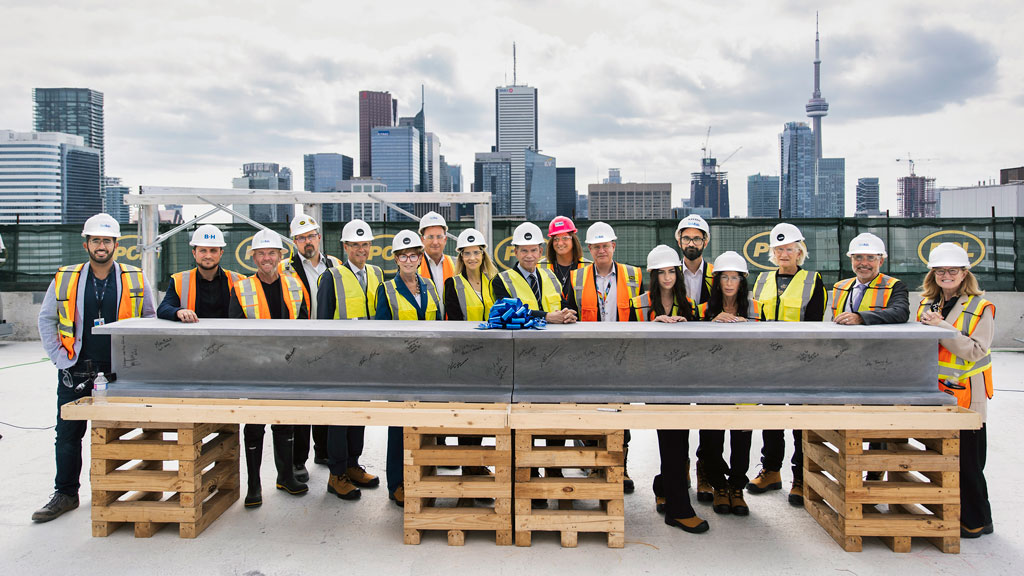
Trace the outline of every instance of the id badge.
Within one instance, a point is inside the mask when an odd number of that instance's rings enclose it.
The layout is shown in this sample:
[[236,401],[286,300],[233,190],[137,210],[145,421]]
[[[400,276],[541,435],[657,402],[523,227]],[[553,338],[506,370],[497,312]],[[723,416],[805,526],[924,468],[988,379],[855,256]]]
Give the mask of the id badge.
[[98,318],[94,320],[94,327],[101,326],[105,324],[105,319],[103,318]]

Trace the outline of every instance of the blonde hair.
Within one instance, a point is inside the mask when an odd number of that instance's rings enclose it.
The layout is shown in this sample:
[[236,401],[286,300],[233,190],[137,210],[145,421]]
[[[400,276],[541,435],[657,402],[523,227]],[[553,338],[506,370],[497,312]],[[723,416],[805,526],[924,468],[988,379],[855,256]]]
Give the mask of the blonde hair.
[[[799,250],[799,256],[797,260],[797,265],[802,267],[808,257],[808,249],[804,241],[802,240],[795,243]],[[771,264],[778,266],[778,262],[775,257],[774,250],[770,250],[769,261]]]
[[[942,297],[942,290],[936,282],[934,269],[929,269],[921,286],[922,298],[932,301],[939,301]],[[970,270],[962,268],[965,273],[957,292],[957,296],[969,295],[970,296],[980,296],[984,294],[980,287],[976,277]]]
[[[493,279],[497,274],[497,269],[487,251],[486,246],[480,245],[482,253],[481,266],[481,274]],[[455,275],[461,275],[465,269],[465,265],[462,254],[463,249],[459,249],[454,270]]]

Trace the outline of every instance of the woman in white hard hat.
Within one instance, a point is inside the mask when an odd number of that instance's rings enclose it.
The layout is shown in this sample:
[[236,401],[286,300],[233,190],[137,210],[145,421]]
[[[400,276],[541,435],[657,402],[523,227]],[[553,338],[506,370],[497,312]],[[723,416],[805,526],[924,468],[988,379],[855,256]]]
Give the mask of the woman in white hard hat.
[[757,321],[761,319],[760,305],[753,299],[747,283],[748,267],[744,257],[733,251],[726,251],[714,260],[714,273],[708,301],[698,307],[700,317],[706,321],[725,322]]
[[672,323],[696,319],[694,302],[686,296],[685,288],[681,279],[681,264],[677,251],[665,245],[659,245],[650,252],[647,259],[647,270],[651,274],[649,290],[630,300],[630,321],[650,321]]
[[976,538],[994,532],[984,470],[987,452],[987,433],[986,429],[987,401],[993,394],[990,348],[994,335],[994,305],[984,298],[976,278],[970,270],[969,256],[961,246],[951,243],[942,243],[931,251],[928,262],[929,270],[924,280],[917,317],[920,322],[957,331],[955,336],[939,340],[939,389],[956,397],[958,406],[981,413],[983,424],[980,430],[961,430],[960,435],[960,522],[962,538]]
[[455,275],[445,281],[444,290],[445,315],[447,320],[458,321],[468,320],[477,322],[486,320],[494,300],[491,282],[498,272],[487,252],[486,242],[481,232],[470,227],[459,234],[457,242],[458,255],[455,264]]
[[[399,268],[396,276],[379,287],[377,297],[376,320],[442,320],[440,311],[441,305],[433,281],[418,274],[417,269],[423,256],[423,244],[418,234],[408,230],[402,230],[392,240],[392,254]],[[404,506],[403,435],[401,427],[391,426],[388,431],[386,475],[389,497],[399,506]]]
[[[779,269],[760,273],[754,286],[753,297],[760,305],[762,320],[771,321],[798,321],[819,322],[823,320],[826,308],[827,296],[820,274],[802,268],[808,256],[808,250],[801,231],[794,225],[781,222],[770,231],[770,262]],[[781,468],[785,452],[785,436],[782,430],[763,430],[762,470],[754,480],[747,485],[747,491],[756,494],[782,489]],[[794,479],[788,500],[795,506],[803,506],[803,465],[802,430],[793,430],[794,454],[791,461]]]
[[584,267],[588,261],[583,257],[583,249],[577,234],[577,229],[571,219],[563,216],[557,216],[549,222],[546,256],[541,262],[553,272],[563,287],[567,284],[569,275],[573,270]]

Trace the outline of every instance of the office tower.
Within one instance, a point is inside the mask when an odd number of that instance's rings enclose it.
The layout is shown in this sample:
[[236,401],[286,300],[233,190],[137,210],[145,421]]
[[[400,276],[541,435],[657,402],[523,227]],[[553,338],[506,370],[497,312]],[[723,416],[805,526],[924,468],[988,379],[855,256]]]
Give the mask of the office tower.
[[492,213],[493,217],[506,217],[511,216],[511,203],[512,187],[511,183],[512,167],[512,154],[507,152],[475,153],[473,192],[490,192],[492,195],[491,199]]
[[758,174],[748,176],[747,189],[748,218],[778,218],[779,210],[779,192],[780,180],[778,176],[769,176]]
[[514,85],[495,88],[496,108],[496,152],[508,152],[511,156],[511,204],[509,214],[523,217],[526,213],[525,150],[539,150],[537,128],[538,118],[537,89],[527,86]]
[[818,163],[817,176],[817,191],[815,197],[815,204],[814,217],[822,217],[837,218],[845,216],[845,158],[819,158]]
[[84,88],[33,88],[34,117],[34,132],[56,132],[80,136],[84,139],[83,146],[99,150],[101,164],[100,169],[101,177],[104,173],[105,161],[104,132],[104,96],[102,92]]
[[389,127],[395,125],[397,114],[397,100],[393,99],[389,92],[364,91],[359,92],[359,128],[360,150],[360,177],[369,177],[373,176],[372,165],[372,131],[378,127]]
[[576,219],[585,220],[589,219],[589,200],[588,195],[577,195]]
[[930,218],[937,217],[939,213],[935,189],[935,178],[918,176],[912,172],[909,176],[898,178],[897,189],[897,199],[899,216],[909,218]]
[[711,208],[713,218],[728,218],[730,215],[727,173],[718,171],[716,158],[706,157],[702,159],[702,172],[691,173],[691,197],[694,207],[705,208]]
[[[411,123],[392,127],[378,127],[373,133],[371,146],[375,178],[385,184],[389,192],[418,192],[422,190],[421,177],[423,173],[420,163],[421,155],[420,145],[421,141],[421,132]],[[423,209],[425,205],[404,203],[399,205],[404,210],[415,213]],[[408,217],[390,209],[387,212],[389,220],[408,221]]]
[[779,136],[780,144],[780,193],[782,213],[782,218],[800,218],[813,217],[814,209],[814,168],[815,164],[813,135],[809,126],[803,122],[789,122],[785,124],[783,133]]
[[[353,178],[354,163],[352,158],[338,153],[316,153],[304,155],[304,190],[318,193],[339,191],[339,183]],[[332,222],[343,221],[341,205],[334,203],[322,204],[321,221],[326,222]]]
[[426,147],[426,150],[423,156],[426,162],[426,168],[424,172],[425,178],[424,192],[441,192],[441,183],[440,154],[441,142],[435,133],[427,132],[423,141]]
[[464,191],[462,175],[462,166],[459,164],[448,164],[449,178],[451,185],[451,191],[454,192],[459,193]]
[[129,194],[129,187],[122,185],[122,179],[117,177],[104,177],[102,187],[104,195],[103,206],[103,211],[113,217],[121,224],[126,224],[130,222],[130,207],[123,202],[124,197]]
[[608,168],[608,178],[603,179],[602,183],[607,184],[622,184],[621,175],[621,170],[618,168]]
[[858,178],[856,189],[856,203],[855,216],[867,216],[880,214],[879,203],[879,179],[875,177]]
[[526,219],[531,220],[549,220],[557,216],[557,192],[556,159],[550,156],[540,154],[532,150],[526,150],[524,159],[526,190]]
[[[280,167],[277,163],[257,162],[243,164],[243,177],[233,179],[232,184],[233,188],[240,189],[269,190],[292,190],[292,171],[286,167]],[[248,205],[247,211],[244,207],[240,210],[236,206],[235,211],[247,213],[250,218],[260,223],[267,223],[280,222],[289,223],[294,215],[294,204],[256,204]]]
[[576,175],[574,167],[556,167],[556,209],[557,215],[572,218],[576,218],[577,208],[577,199],[578,193],[576,187]]
[[606,184],[588,184],[588,216],[589,220],[664,219],[671,218],[672,211],[671,202],[671,183],[606,183]]

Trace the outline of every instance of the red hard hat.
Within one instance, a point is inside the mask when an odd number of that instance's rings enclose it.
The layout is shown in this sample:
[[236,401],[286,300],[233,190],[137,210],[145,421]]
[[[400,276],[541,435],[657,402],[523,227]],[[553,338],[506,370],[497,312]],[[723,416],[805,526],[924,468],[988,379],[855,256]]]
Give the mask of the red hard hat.
[[557,216],[550,222],[548,232],[549,238],[556,235],[561,234],[576,232],[577,230],[572,220],[567,217],[561,216]]

